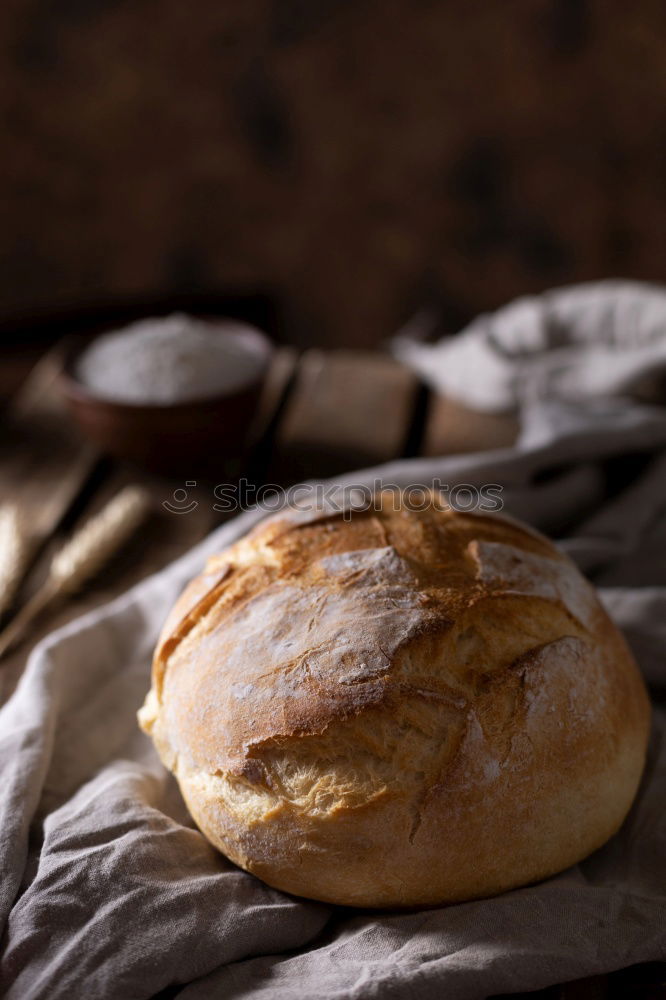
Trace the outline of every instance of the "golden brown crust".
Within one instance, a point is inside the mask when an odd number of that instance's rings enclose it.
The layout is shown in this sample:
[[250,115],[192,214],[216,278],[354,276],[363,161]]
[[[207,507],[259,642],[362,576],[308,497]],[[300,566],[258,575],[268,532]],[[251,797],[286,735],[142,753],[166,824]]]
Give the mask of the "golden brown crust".
[[324,900],[362,906],[414,905],[472,898],[541,878],[577,861],[604,842],[619,826],[633,799],[643,766],[650,710],[642,681],[625,643],[572,563],[539,534],[505,518],[458,513],[432,505],[425,511],[397,510],[390,495],[378,511],[356,512],[351,516],[278,514],[209,563],[204,574],[190,585],[166,622],[155,656],[152,689],[140,717],[167,765],[175,772],[194,818],[208,838],[236,862],[278,888]]

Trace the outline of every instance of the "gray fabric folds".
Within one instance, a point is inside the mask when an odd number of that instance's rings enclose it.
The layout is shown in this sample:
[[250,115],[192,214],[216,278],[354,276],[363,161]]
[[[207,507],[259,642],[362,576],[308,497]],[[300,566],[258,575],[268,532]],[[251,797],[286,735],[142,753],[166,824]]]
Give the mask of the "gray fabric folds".
[[[404,914],[344,910],[283,895],[239,870],[209,846],[192,824],[175,784],[136,725],[135,714],[148,687],[150,656],[161,622],[179,591],[207,557],[242,534],[263,515],[256,510],[242,514],[174,564],[113,602],[53,634],[33,652],[17,691],[0,711],[0,918],[3,926],[0,985],[8,998],[146,998],[180,983],[184,1000],[396,998],[471,998],[536,988],[649,960],[666,959],[666,712],[656,704],[648,764],[637,801],[622,829],[606,846],[574,868],[544,882],[488,900]],[[666,688],[666,410],[626,395],[641,380],[662,368],[666,351],[666,294],[657,289],[609,283],[553,293],[483,319],[442,355],[448,372],[440,381],[472,405],[485,402],[521,404],[522,432],[515,448],[448,458],[399,462],[343,477],[341,483],[499,483],[508,511],[561,536],[560,543],[602,589],[602,600],[625,633],[655,694]],[[641,473],[617,490],[617,465],[626,453],[645,455]],[[609,462],[616,468],[615,485],[609,495]],[[428,362],[433,372],[439,362],[436,347]]]

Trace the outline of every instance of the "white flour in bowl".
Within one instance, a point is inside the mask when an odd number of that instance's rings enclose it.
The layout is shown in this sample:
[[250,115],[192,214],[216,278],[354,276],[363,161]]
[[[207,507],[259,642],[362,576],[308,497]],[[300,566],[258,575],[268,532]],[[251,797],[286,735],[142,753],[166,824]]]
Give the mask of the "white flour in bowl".
[[179,313],[166,317],[141,320],[123,329],[100,336],[83,352],[76,365],[75,373],[80,382],[98,397],[117,402],[137,404],[169,405],[199,400],[232,392],[255,380],[261,373],[265,363],[264,352],[244,339],[242,331],[248,329],[233,321],[205,322]]

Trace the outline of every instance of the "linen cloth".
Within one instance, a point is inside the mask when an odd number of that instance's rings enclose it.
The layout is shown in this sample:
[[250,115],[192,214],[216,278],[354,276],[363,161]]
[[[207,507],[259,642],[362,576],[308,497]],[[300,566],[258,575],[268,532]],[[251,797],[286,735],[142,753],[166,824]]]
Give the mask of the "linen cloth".
[[[222,527],[182,559],[109,604],[51,635],[34,650],[15,693],[0,711],[0,917],[2,924],[0,991],[10,998],[148,998],[164,990],[188,1000],[395,998],[471,998],[525,990],[666,957],[666,710],[656,704],[647,768],[635,805],[621,830],[608,844],[582,863],[548,880],[486,900],[408,913],[353,911],[290,897],[265,886],[218,854],[193,827],[176,785],[137,726],[135,714],[149,686],[149,663],[157,632],[173,600],[209,554],[227,545],[257,522],[264,512],[250,510]],[[506,510],[560,537],[562,545],[595,581],[612,616],[623,629],[655,694],[666,685],[666,409],[631,398],[630,391],[664,365],[666,346],[666,291],[627,283],[604,283],[556,292],[521,302],[479,321],[456,340],[434,347],[397,345],[403,356],[471,405],[519,406],[522,430],[515,447],[472,455],[404,461],[346,476],[340,483],[444,483],[502,484]],[[618,462],[629,453],[633,476],[618,476]]]

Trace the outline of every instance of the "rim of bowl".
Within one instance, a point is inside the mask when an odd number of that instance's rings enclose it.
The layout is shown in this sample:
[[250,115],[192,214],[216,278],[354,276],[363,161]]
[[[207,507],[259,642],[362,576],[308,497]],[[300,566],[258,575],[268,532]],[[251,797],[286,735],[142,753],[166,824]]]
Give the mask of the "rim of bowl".
[[[65,390],[70,396],[84,402],[131,411],[149,410],[156,412],[160,410],[170,411],[210,405],[241,395],[264,379],[274,350],[274,345],[267,335],[257,327],[232,317],[210,317],[199,315],[192,317],[211,326],[229,326],[234,328],[226,331],[226,335],[251,346],[251,352],[260,359],[261,365],[254,376],[237,385],[231,390],[172,403],[135,402],[115,399],[98,394],[83,383],[76,375],[76,364],[81,355],[98,337],[124,329],[133,322],[99,331],[90,335],[74,335],[65,342],[63,349],[63,363],[58,376]],[[140,317],[138,321],[152,317]]]

